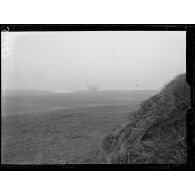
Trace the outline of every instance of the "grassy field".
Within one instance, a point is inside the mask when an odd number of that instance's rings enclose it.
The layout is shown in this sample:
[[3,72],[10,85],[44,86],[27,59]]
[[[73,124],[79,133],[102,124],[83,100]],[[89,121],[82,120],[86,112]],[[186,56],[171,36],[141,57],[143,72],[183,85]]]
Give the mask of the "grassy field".
[[81,163],[76,159],[82,159],[83,156],[87,156],[91,151],[95,151],[99,146],[106,134],[118,127],[125,122],[128,114],[133,111],[138,109],[141,101],[151,95],[152,92],[145,93],[133,93],[121,92],[116,94],[112,92],[96,93],[77,92],[74,94],[54,94],[46,95],[10,96],[4,99],[4,109],[7,112],[3,112],[2,123],[2,164],[52,164]]
[[125,105],[135,104],[139,103],[152,96],[156,91],[149,90],[143,91],[98,91],[94,92],[82,91],[77,91],[73,93],[54,93],[44,92],[28,91],[10,92],[5,94],[2,98],[2,114],[5,115],[24,113],[37,112],[43,112],[62,109],[72,108],[108,106]]

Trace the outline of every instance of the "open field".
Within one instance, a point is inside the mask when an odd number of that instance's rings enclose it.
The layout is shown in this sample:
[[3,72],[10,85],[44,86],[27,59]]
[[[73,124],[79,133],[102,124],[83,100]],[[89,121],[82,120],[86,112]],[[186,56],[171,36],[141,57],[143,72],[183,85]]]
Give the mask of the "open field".
[[81,158],[97,148],[98,148],[104,136],[113,129],[118,127],[125,122],[126,118],[129,113],[138,109],[141,102],[155,92],[147,92],[137,93],[130,92],[102,92],[89,93],[85,92],[74,92],[76,93],[64,94],[31,95],[11,96],[5,98],[3,103],[4,109],[2,120],[2,163],[7,164],[54,164],[77,163],[74,159]]
[[6,115],[22,113],[37,112],[43,112],[62,109],[73,108],[89,107],[106,106],[127,105],[140,103],[157,92],[152,90],[140,91],[119,91],[98,91],[94,92],[82,91],[78,91],[71,93],[55,93],[40,91],[39,93],[35,91],[27,91],[11,92],[5,94],[2,98],[2,113],[4,116]]

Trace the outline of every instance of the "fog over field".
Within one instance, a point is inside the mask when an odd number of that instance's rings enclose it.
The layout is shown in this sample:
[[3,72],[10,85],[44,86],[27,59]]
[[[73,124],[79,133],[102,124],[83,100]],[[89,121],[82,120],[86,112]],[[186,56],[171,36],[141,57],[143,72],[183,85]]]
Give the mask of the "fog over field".
[[2,62],[2,89],[9,90],[38,90],[61,91],[84,90],[91,86],[97,86],[99,90],[142,90],[159,89],[177,75],[181,73],[185,72],[185,32],[175,31],[163,31],[165,32],[157,31],[127,31],[123,32],[111,31],[99,32],[101,31],[88,32],[86,31],[82,32],[77,31],[73,32],[13,32],[3,33],[1,34],[8,37],[9,56]]
[[159,93],[164,86],[179,74],[184,73],[186,60],[185,51],[185,32],[135,31],[116,31],[72,32],[2,32],[2,39],[8,35],[8,42],[9,56],[2,58],[2,94],[1,98],[2,112],[2,163],[7,164],[64,164],[93,163],[93,160],[89,159],[101,145],[104,137],[114,129],[121,128],[129,119],[129,115],[140,108],[142,102]]

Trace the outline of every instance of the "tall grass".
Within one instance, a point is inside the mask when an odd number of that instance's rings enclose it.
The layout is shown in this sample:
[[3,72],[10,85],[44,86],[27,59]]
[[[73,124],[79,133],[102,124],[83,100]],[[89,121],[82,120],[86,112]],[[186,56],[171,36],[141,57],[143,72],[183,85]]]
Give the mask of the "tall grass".
[[160,93],[143,102],[140,109],[129,115],[127,123],[120,129],[115,129],[103,139],[102,148],[106,157],[106,163],[127,164],[145,164],[143,163],[152,164],[182,164],[186,162],[186,112],[190,105],[190,90],[185,80],[185,74],[181,74],[163,88]]

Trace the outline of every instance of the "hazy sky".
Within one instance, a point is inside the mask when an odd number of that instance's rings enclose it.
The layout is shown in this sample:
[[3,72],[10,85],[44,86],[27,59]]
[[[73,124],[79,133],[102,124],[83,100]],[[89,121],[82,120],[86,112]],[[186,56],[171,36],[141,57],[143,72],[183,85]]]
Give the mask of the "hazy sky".
[[[119,90],[160,89],[164,84],[172,79],[177,75],[186,71],[186,33],[177,31],[173,32],[168,31],[156,32],[143,31],[137,32],[124,31],[118,32],[114,31],[98,32],[82,32],[73,32],[10,32],[7,34],[9,38],[8,42],[2,39],[2,47],[6,49],[8,45],[8,50],[4,49],[5,52],[2,61],[2,89],[39,90],[66,91],[71,90],[86,90],[86,84],[94,84],[99,83],[99,90]],[[7,51],[8,56],[4,57]],[[5,33],[1,35],[4,37]]]

